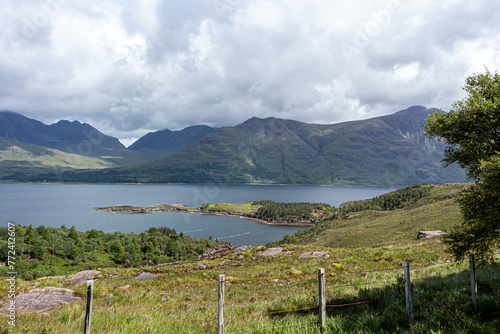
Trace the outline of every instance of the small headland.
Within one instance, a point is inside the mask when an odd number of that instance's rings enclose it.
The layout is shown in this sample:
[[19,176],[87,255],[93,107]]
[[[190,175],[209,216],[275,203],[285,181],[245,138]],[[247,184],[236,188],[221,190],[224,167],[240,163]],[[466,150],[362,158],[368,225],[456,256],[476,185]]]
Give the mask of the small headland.
[[120,205],[96,208],[93,210],[127,214],[135,214],[161,212],[179,212],[205,214],[243,218],[266,224],[275,225],[302,226],[314,226],[319,222],[336,218],[338,213],[336,209],[328,204],[320,203],[282,203],[267,200],[242,203],[214,203],[204,204],[199,207],[192,207],[180,204],[158,204],[152,207],[148,207],[124,205]]

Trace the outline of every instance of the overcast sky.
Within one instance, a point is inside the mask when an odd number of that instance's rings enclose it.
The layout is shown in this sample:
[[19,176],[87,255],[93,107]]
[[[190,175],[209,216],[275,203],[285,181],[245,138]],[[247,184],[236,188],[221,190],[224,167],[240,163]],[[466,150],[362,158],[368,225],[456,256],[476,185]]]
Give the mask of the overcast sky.
[[236,125],[253,116],[287,118],[312,123],[332,123],[389,114],[416,104],[448,110],[453,102],[464,97],[462,87],[467,76],[484,71],[485,65],[493,72],[500,69],[500,0],[399,0],[97,0],[1,0],[0,8],[0,110],[11,110],[48,123],[63,119],[87,122],[107,134],[118,137],[126,146],[147,132],[168,128],[174,131],[196,123],[214,126]]

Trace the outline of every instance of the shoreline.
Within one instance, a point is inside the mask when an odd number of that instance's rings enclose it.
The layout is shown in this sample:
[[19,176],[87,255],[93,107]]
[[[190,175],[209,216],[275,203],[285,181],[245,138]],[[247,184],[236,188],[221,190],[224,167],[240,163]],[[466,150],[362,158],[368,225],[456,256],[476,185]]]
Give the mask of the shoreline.
[[222,212],[212,212],[199,210],[199,209],[179,204],[161,204],[154,207],[139,207],[122,205],[94,208],[93,211],[102,211],[114,213],[131,214],[141,214],[161,212],[169,212],[192,213],[213,215],[220,216],[225,216],[250,220],[268,225],[285,226],[311,227],[316,225],[313,223],[290,223],[274,221],[269,221],[236,213]]
[[[258,186],[307,186],[330,187],[359,187],[382,188],[396,188],[398,189],[408,185],[385,185],[363,184],[336,183],[334,184],[317,184],[301,183],[297,184],[265,183],[126,183],[120,182],[114,183],[98,182],[94,183],[90,182],[44,182],[40,181],[26,182],[9,181],[1,180],[0,185],[4,184],[19,185],[130,185],[136,186],[173,185],[185,185],[208,186],[218,186],[222,187],[227,186],[237,186],[241,185]],[[456,182],[460,184],[465,182]]]

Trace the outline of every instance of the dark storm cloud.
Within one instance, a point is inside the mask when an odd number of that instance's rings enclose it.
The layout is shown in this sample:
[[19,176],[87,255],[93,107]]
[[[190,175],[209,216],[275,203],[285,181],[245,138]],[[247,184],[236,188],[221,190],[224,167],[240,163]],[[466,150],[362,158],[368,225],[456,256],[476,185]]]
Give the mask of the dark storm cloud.
[[343,1],[237,0],[192,1],[132,0],[127,1],[7,0],[0,5],[0,109],[16,111],[48,123],[63,118],[85,121],[129,144],[134,139],[149,131],[165,128],[176,129],[201,123],[213,126],[234,125],[253,116],[264,117],[272,116],[296,119],[307,122],[329,123],[386,114],[417,104],[448,109],[452,102],[462,97],[461,87],[466,77],[487,67],[494,72],[499,66],[500,24],[494,15],[500,10],[500,3],[488,1],[402,1],[387,0],[347,2]]

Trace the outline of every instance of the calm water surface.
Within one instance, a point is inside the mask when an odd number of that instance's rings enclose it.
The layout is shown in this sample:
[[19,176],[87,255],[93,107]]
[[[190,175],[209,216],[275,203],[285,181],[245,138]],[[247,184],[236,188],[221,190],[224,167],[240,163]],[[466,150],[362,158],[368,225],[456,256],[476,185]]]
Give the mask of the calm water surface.
[[320,202],[338,206],[345,201],[370,198],[395,190],[397,188],[365,187],[295,186],[281,185],[95,185],[22,185],[0,184],[0,226],[6,226],[9,221],[24,225],[59,227],[65,225],[69,227],[73,225],[80,231],[96,229],[111,233],[117,231],[126,233],[131,232],[139,233],[153,227],[169,227],[198,238],[211,236],[224,240],[231,241],[235,246],[261,244],[280,239],[287,233],[293,234],[299,227],[265,225],[260,223],[240,218],[173,212],[142,214],[121,214],[93,211],[95,207],[118,205],[152,206],[161,203],[177,203],[193,206],[215,202],[238,203],[266,199],[283,202]]

